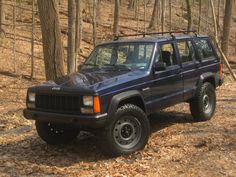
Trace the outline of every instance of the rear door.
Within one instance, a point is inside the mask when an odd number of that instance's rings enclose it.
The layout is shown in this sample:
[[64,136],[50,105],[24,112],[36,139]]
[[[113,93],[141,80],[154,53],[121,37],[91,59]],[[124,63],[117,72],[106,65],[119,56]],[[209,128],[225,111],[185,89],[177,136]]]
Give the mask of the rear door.
[[184,100],[187,100],[192,97],[195,93],[197,85],[196,86],[199,77],[199,73],[198,68],[199,63],[196,59],[196,53],[194,49],[193,43],[192,43],[191,39],[185,39],[183,40],[177,40],[178,54],[181,61],[184,87]]

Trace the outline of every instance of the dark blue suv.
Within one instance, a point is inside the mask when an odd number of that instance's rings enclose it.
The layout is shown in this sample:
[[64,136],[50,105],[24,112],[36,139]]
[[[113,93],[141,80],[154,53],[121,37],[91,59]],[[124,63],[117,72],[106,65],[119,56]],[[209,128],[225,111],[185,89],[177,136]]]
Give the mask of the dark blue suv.
[[56,144],[67,143],[76,138],[80,130],[84,130],[94,132],[99,136],[99,140],[105,151],[113,155],[129,154],[140,149],[144,148],[148,140],[150,131],[149,115],[161,109],[183,102],[188,102],[194,120],[199,121],[205,121],[210,119],[214,115],[216,104],[216,98],[215,89],[222,84],[223,80],[222,75],[222,66],[219,58],[209,37],[204,35],[185,35],[176,36],[172,35],[140,38],[136,39],[124,39],[98,45],[93,51],[83,65],[79,66],[79,72],[66,76],[57,79],[28,89],[27,98],[27,109],[24,110],[24,116],[28,119],[36,120],[36,128],[39,135],[43,140],[50,144]]

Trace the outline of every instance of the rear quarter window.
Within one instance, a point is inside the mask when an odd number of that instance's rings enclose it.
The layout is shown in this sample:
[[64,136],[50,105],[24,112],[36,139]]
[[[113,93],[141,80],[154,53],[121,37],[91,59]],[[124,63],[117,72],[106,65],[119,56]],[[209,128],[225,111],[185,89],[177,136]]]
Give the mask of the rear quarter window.
[[211,59],[215,57],[212,47],[207,39],[195,39],[194,41],[197,47],[197,51],[199,56],[202,61]]

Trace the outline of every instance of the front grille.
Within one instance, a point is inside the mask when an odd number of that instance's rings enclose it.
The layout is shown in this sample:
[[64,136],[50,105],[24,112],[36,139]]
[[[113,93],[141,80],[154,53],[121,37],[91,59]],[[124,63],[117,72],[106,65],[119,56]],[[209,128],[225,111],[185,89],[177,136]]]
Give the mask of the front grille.
[[44,110],[48,111],[53,112],[65,113],[76,114],[80,113],[81,99],[81,97],[77,96],[59,95],[52,95],[40,94],[36,94],[36,109]]

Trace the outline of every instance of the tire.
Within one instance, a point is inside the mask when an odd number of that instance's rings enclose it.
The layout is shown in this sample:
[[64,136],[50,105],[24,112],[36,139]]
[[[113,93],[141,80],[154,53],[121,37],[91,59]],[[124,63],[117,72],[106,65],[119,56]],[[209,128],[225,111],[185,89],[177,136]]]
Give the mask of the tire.
[[144,148],[148,141],[149,136],[150,132],[150,124],[145,113],[142,109],[135,105],[129,104],[127,104],[122,106],[117,110],[115,114],[114,119],[108,126],[108,127],[104,129],[101,135],[101,140],[102,150],[107,154],[113,156],[117,156],[130,154],[136,151],[140,150]]
[[210,83],[208,82],[204,82],[197,92],[196,96],[190,101],[190,110],[194,120],[197,121],[205,121],[210,120],[213,116],[215,112],[216,104],[216,95],[214,86]]
[[62,144],[66,144],[70,142],[74,139],[76,138],[79,133],[79,128],[68,124],[62,124],[47,122],[36,121],[35,123],[37,132],[40,137],[47,143],[53,145]]

